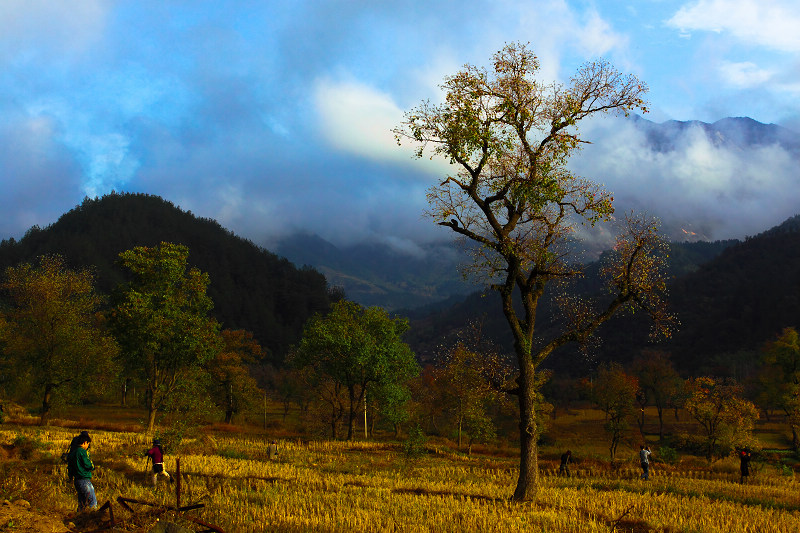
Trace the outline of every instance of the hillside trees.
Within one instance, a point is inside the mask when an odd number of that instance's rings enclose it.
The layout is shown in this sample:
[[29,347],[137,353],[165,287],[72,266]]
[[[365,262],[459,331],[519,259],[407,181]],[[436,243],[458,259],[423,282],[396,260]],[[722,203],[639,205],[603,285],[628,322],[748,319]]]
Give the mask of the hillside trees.
[[566,318],[564,329],[550,338],[536,336],[537,307],[546,287],[579,277],[583,273],[568,245],[576,236],[575,227],[612,219],[614,198],[598,184],[572,175],[565,163],[583,141],[577,129],[579,121],[601,113],[645,109],[643,97],[648,88],[634,76],[623,76],[604,60],[584,65],[567,86],[541,83],[535,77],[540,65],[536,56],[523,45],[509,44],[494,56],[492,71],[470,65],[444,80],[445,102],[437,105],[426,102],[406,113],[404,121],[395,131],[398,141],[409,140],[417,145],[415,156],[442,156],[457,169],[428,192],[429,216],[465,241],[479,245],[466,271],[480,276],[499,294],[504,315],[512,333],[519,372],[516,387],[508,391],[516,395],[519,403],[520,469],[514,500],[533,499],[538,483],[536,404],[536,376],[539,365],[558,348],[570,342],[587,340],[600,325],[621,309],[643,309],[654,319],[655,333],[667,333],[670,322],[663,297],[665,244],[658,234],[655,221],[628,215],[613,250],[601,270],[611,293],[606,301],[591,301],[565,294],[557,301]]
[[133,280],[117,293],[109,322],[121,348],[121,358],[125,371],[134,373],[146,383],[146,405],[148,412],[148,431],[153,431],[157,412],[165,406],[178,387],[182,376],[191,374],[220,350],[218,323],[208,316],[213,303],[206,293],[209,277],[195,268],[187,269],[188,248],[182,245],[163,242],[157,247],[138,247],[120,253],[120,263],[133,273]]
[[340,387],[346,390],[349,404],[347,440],[353,439],[353,427],[357,408],[364,400],[364,395],[368,387],[392,383],[403,384],[420,372],[414,355],[400,337],[408,327],[406,319],[392,318],[382,309],[375,307],[363,308],[358,304],[342,300],[335,303],[327,315],[314,315],[306,324],[303,336],[293,361],[298,367],[313,366],[318,374],[330,377],[326,387],[334,415],[333,431],[335,437],[335,421],[342,417],[337,408]]
[[56,394],[65,388],[86,392],[107,384],[106,377],[113,374],[113,359],[117,352],[117,345],[104,329],[102,318],[98,312],[102,300],[93,288],[93,275],[87,270],[74,271],[66,267],[60,255],[40,256],[37,266],[27,263],[7,268],[1,287],[8,304],[2,311],[0,322],[0,340],[8,360],[8,364],[17,380],[29,378],[42,395],[41,424],[47,424]]
[[762,351],[762,366],[757,379],[760,390],[759,396],[765,407],[776,407],[782,410],[785,415],[792,433],[792,448],[797,451],[800,446],[800,335],[795,328],[785,328],[776,339],[766,344]]

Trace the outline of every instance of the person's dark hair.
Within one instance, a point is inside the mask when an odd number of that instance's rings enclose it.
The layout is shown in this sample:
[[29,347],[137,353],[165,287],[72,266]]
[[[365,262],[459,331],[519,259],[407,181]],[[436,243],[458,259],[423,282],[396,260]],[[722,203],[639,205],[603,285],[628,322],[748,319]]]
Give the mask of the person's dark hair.
[[88,432],[83,432],[77,437],[76,444],[80,446],[81,445],[87,442],[91,442],[92,440],[90,436],[89,437]]

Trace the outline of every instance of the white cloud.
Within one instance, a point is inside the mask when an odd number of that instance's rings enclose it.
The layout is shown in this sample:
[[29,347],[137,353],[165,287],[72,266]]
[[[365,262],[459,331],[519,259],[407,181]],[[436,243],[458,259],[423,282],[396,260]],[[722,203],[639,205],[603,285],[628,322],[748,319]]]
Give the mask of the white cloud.
[[320,80],[316,85],[314,92],[314,101],[322,124],[323,132],[328,142],[336,148],[358,154],[373,159],[395,158],[398,151],[391,129],[402,121],[403,112],[388,95],[366,85],[356,82],[336,82],[329,80]]
[[730,62],[724,61],[719,67],[719,71],[724,81],[733,86],[744,89],[757,87],[766,83],[774,77],[776,71],[760,68],[755,64],[751,62]]
[[578,173],[604,183],[614,195],[619,213],[633,207],[657,216],[670,228],[679,228],[688,224],[700,230],[710,239],[739,238],[763,231],[796,214],[800,196],[795,157],[778,145],[733,147],[716,138],[709,138],[699,125],[690,125],[680,133],[674,133],[670,140],[673,144],[670,149],[654,150],[643,132],[632,123],[618,117],[589,122],[584,130],[587,139],[595,142],[587,147],[569,163]]
[[666,24],[683,32],[692,31],[708,31],[730,34],[742,42],[787,52],[800,52],[800,4],[794,0],[700,0],[681,7]]
[[589,55],[598,56],[602,56],[614,51],[621,51],[628,48],[629,40],[627,36],[615,32],[608,22],[601,17],[597,11],[593,10],[587,13],[585,23],[579,26],[577,33],[581,47]]
[[[337,149],[376,161],[400,162],[410,164],[414,162],[410,148],[406,145],[398,146],[392,130],[400,125],[404,117],[404,112],[389,95],[367,85],[354,81],[338,82],[327,79],[317,81],[314,91],[314,101],[321,125],[321,130],[328,143]],[[449,165],[440,159],[433,164],[425,158],[420,169],[440,175],[449,171]]]

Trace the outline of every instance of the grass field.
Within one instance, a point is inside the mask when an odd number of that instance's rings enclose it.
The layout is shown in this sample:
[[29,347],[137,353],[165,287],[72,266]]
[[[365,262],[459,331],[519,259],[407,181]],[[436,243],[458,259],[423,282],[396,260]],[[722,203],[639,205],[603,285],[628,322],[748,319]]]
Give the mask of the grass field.
[[[508,501],[516,480],[517,459],[513,448],[477,447],[471,456],[454,450],[449,442],[429,440],[424,454],[418,458],[407,457],[400,443],[307,441],[282,437],[278,461],[267,460],[267,439],[264,433],[211,431],[184,441],[178,450],[167,450],[166,467],[173,474],[179,457],[182,471],[182,504],[203,503],[206,507],[186,513],[229,532],[268,531],[545,531],[562,532],[655,531],[800,532],[800,498],[795,473],[769,465],[758,465],[749,485],[738,485],[738,465],[733,457],[710,464],[698,458],[685,457],[673,464],[654,464],[650,482],[640,481],[634,448],[635,440],[632,436],[613,468],[603,455],[604,443],[595,412],[576,412],[557,420],[552,432],[558,437],[557,445],[543,446],[540,457],[541,485],[536,502],[518,503]],[[74,491],[66,479],[65,467],[58,458],[77,428],[6,425],[0,426],[0,442],[9,457],[2,464],[0,499],[27,499],[34,506],[68,517],[75,507]],[[118,531],[147,531],[155,519],[147,507],[139,506],[134,514],[124,510],[114,500],[119,496],[166,505],[175,504],[174,485],[162,484],[156,492],[148,486],[142,454],[150,440],[142,431],[97,429],[102,411],[74,424],[93,433],[92,457],[97,466],[95,484],[99,502],[114,501],[115,519],[123,521]],[[556,477],[557,457],[568,446],[576,456],[572,478]],[[113,428],[135,427],[135,422],[116,416]],[[176,513],[165,513],[159,517],[179,521]],[[0,531],[14,531],[1,523]]]

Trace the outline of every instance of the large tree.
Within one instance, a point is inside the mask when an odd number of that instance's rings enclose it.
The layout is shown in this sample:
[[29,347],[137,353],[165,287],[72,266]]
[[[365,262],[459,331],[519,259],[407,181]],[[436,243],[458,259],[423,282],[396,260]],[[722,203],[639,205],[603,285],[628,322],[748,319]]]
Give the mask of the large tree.
[[400,337],[408,328],[407,320],[390,317],[383,309],[376,307],[364,308],[354,302],[340,301],[333,305],[331,311],[325,316],[318,314],[312,317],[307,324],[294,361],[299,367],[313,365],[320,372],[328,376],[336,383],[346,388],[349,401],[348,440],[353,439],[353,427],[357,408],[363,403],[365,392],[369,386],[390,383],[404,383],[420,372],[413,353]]
[[622,308],[645,308],[661,327],[668,321],[662,294],[665,286],[662,267],[665,244],[658,234],[655,221],[633,216],[625,217],[622,231],[602,270],[611,292],[603,302],[589,302],[567,294],[559,300],[567,320],[563,330],[551,338],[536,337],[537,305],[550,284],[582,276],[572,251],[577,227],[613,219],[613,197],[600,185],[573,175],[567,168],[567,160],[583,141],[577,128],[580,121],[596,114],[645,109],[643,96],[648,88],[634,76],[624,76],[603,60],[584,65],[567,86],[537,82],[538,58],[523,45],[510,44],[494,56],[492,71],[469,65],[443,81],[446,98],[443,104],[424,103],[406,113],[404,123],[395,130],[398,141],[409,140],[417,145],[416,156],[443,156],[457,170],[428,192],[431,218],[473,244],[474,260],[466,270],[482,276],[500,296],[502,309],[512,332],[519,374],[514,392],[518,397],[520,416],[520,474],[513,498],[519,501],[533,498],[538,484],[536,406],[536,368],[553,352],[570,341],[586,341],[600,325]]
[[64,388],[69,387],[79,392],[94,388],[112,374],[112,361],[117,352],[117,346],[112,337],[105,331],[99,309],[102,299],[94,290],[92,273],[87,270],[75,271],[66,267],[61,256],[41,256],[36,266],[26,263],[6,269],[4,283],[0,285],[9,304],[2,314],[0,322],[0,338],[15,376],[29,376],[34,386],[42,392],[42,405],[40,424],[47,424],[55,394]]
[[213,357],[220,349],[219,324],[208,316],[213,304],[206,292],[209,282],[209,276],[195,268],[188,268],[187,261],[189,250],[186,246],[164,242],[155,247],[138,247],[120,253],[120,263],[133,273],[133,280],[117,293],[115,306],[110,315],[110,323],[120,345],[124,368],[143,380],[146,385],[146,404],[148,411],[148,431],[153,431],[157,412],[164,407],[175,392],[180,382],[206,361]]

